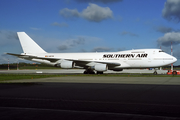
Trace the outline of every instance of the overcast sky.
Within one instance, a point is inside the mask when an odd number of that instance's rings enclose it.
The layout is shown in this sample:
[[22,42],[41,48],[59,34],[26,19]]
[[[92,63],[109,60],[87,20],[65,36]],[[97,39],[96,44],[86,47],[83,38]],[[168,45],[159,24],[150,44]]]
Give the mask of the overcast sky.
[[171,42],[173,43],[173,55],[179,59],[176,65],[180,65],[180,18],[180,0],[0,0],[0,13],[1,17],[0,22],[0,64],[7,63],[7,58],[11,62],[22,62],[22,60],[4,54],[5,52],[14,53],[22,53],[22,49],[18,40],[16,32],[25,32],[43,48],[46,52],[58,52],[62,53],[66,52],[86,52],[119,51],[133,49],[156,48],[160,48],[170,54]]

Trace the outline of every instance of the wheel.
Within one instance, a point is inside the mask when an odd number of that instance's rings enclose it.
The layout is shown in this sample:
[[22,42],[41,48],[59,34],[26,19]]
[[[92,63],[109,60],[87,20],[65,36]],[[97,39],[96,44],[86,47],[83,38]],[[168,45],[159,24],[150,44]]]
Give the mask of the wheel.
[[88,74],[96,74],[94,73],[96,72],[92,71]]
[[84,71],[84,74],[95,74],[95,72],[93,70],[89,69],[88,69]]
[[152,74],[157,75],[157,71],[153,71],[155,72]]
[[86,71],[84,71],[84,74],[88,74],[88,72]]
[[103,74],[103,72],[101,72],[97,71],[97,74]]

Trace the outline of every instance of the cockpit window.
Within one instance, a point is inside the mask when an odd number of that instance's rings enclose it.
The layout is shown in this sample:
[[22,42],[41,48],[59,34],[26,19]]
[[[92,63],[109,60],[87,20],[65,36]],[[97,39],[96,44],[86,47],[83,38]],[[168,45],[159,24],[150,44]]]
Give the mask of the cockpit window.
[[165,52],[163,50],[159,50],[159,52]]

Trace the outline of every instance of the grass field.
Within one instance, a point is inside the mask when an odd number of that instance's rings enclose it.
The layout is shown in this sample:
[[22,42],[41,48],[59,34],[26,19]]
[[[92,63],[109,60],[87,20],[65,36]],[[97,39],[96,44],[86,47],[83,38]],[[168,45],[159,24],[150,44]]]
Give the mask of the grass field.
[[98,74],[92,75],[77,74],[65,75],[57,75],[41,74],[0,74],[0,81],[11,80],[29,79],[47,78],[48,77],[65,77],[72,76],[76,77],[76,76],[80,77],[82,76],[93,77],[95,76],[98,77],[96,76],[100,77],[104,76],[109,77],[180,77],[180,75],[160,75],[144,74],[108,74],[96,75]]
[[29,74],[0,74],[0,81],[8,80],[12,80],[27,79],[34,79],[41,78],[54,77],[58,77],[58,75],[43,75]]

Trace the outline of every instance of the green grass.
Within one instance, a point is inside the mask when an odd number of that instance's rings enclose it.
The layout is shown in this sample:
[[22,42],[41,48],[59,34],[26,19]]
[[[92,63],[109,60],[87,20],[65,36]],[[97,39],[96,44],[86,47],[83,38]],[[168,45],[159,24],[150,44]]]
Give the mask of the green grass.
[[48,77],[71,77],[69,76],[74,77],[85,77],[83,76],[88,77],[180,77],[180,75],[161,75],[145,74],[106,74],[98,75],[96,74],[92,75],[78,74],[64,75],[66,74],[62,75],[57,75],[41,74],[0,74],[0,81],[11,80],[29,79],[47,78]]
[[9,80],[13,80],[28,79],[32,79],[43,78],[52,77],[56,77],[59,75],[43,75],[29,74],[0,74],[0,81]]

